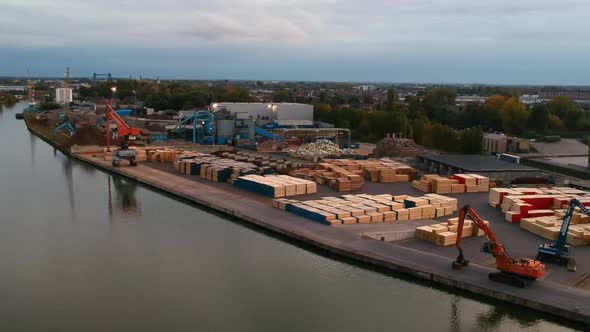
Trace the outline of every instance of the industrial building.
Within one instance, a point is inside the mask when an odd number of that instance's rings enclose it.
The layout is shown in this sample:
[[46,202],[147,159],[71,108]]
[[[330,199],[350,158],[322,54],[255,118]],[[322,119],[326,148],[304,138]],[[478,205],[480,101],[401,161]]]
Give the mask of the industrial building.
[[483,140],[483,151],[492,154],[499,154],[508,152],[519,153],[525,153],[529,152],[529,144],[528,140],[514,137],[509,137],[501,134],[485,133]]
[[476,173],[490,178],[495,181],[500,181],[509,182],[517,178],[531,178],[540,177],[542,174],[539,169],[501,160],[491,157],[475,155],[419,155],[418,159],[424,169],[431,173],[435,173],[443,175],[447,175],[461,173]]
[[[224,144],[236,141],[254,143],[261,139],[268,139],[280,141],[289,138],[296,137],[306,141],[310,141],[320,138],[328,138],[339,144],[350,145],[350,130],[339,128],[323,128],[313,122],[313,105],[294,103],[245,103],[219,102],[211,105],[209,109],[212,116],[211,137],[206,141],[218,144]],[[207,127],[207,118],[203,121],[198,121],[195,127],[198,132],[202,126]]]
[[56,101],[58,104],[62,104],[69,103],[73,101],[72,94],[72,89],[70,88],[56,88],[56,92],[55,96]]
[[230,103],[223,102],[219,103],[215,103],[211,105],[211,111],[214,113],[225,110],[234,115],[236,119],[255,119],[258,121],[297,121],[302,124],[311,125],[313,124],[313,106],[311,105],[295,103]]
[[547,89],[543,89],[539,91],[539,98],[543,101],[548,101],[555,97],[565,97],[571,99],[575,101],[590,102],[590,90],[569,90]]

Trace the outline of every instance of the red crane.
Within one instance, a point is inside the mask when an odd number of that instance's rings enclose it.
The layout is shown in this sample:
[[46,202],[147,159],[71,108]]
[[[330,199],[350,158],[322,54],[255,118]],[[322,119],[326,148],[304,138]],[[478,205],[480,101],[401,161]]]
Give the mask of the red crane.
[[545,266],[539,261],[524,258],[514,259],[509,256],[504,247],[496,238],[488,224],[467,204],[460,210],[456,244],[459,254],[456,261],[452,265],[454,269],[459,269],[468,265],[469,261],[464,258],[461,245],[462,241],[462,235],[465,219],[468,216],[486,234],[488,241],[484,242],[481,251],[492,254],[496,259],[496,266],[499,272],[489,274],[489,279],[506,283],[521,287],[527,286],[529,282],[543,276],[545,272]]
[[117,133],[119,137],[123,137],[125,142],[126,142],[129,136],[140,136],[141,132],[140,128],[130,127],[120,115],[108,104],[106,107],[106,139],[107,151],[110,151],[110,134],[111,136],[110,127],[110,120],[113,120],[117,125]]

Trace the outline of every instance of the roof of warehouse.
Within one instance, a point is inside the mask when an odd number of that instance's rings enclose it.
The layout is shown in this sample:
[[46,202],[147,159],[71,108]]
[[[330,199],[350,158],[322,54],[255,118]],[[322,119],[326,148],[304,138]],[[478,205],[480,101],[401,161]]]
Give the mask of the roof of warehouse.
[[470,172],[504,172],[527,171],[538,171],[538,169],[514,163],[496,159],[490,156],[468,155],[422,155],[421,158],[436,162]]

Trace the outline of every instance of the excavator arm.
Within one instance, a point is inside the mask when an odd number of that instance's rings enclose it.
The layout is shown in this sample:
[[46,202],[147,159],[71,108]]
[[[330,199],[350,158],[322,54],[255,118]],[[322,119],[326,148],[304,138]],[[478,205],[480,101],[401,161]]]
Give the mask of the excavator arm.
[[459,251],[457,259],[453,264],[453,268],[459,268],[468,265],[469,261],[464,258],[462,246],[462,236],[465,220],[468,216],[481,230],[483,230],[489,241],[485,243],[483,250],[490,253],[498,259],[498,255],[503,259],[512,262],[512,260],[505,251],[501,243],[497,239],[489,226],[479,215],[479,214],[468,205],[466,205],[459,211],[459,220],[458,224],[456,246]]

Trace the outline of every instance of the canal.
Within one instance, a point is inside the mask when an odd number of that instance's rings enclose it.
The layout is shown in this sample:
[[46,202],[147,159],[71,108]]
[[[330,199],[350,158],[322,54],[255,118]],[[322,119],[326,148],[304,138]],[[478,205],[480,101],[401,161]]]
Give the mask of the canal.
[[68,158],[28,132],[23,122],[15,119],[14,114],[26,107],[26,102],[11,106],[0,106],[0,331],[514,331],[569,331],[568,327],[544,319],[543,315],[513,306],[485,302],[377,272],[326,257],[177,200]]

